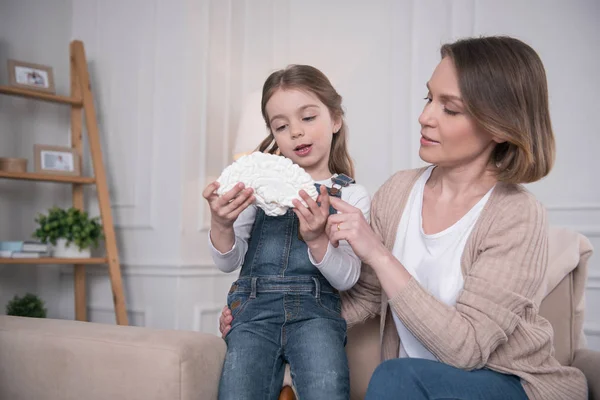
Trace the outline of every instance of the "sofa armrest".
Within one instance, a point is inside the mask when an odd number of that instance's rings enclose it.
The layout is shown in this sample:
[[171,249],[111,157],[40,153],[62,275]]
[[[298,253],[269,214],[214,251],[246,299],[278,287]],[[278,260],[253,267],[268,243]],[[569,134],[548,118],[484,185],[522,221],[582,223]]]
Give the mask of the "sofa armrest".
[[580,349],[575,352],[574,360],[572,366],[581,370],[586,377],[588,385],[589,395],[589,399],[594,400],[600,400],[600,352],[588,349]]
[[0,316],[0,399],[23,400],[73,400],[77,399],[96,400],[213,400],[217,399],[218,385],[226,349],[225,341],[215,335],[187,331],[165,330],[61,320]]

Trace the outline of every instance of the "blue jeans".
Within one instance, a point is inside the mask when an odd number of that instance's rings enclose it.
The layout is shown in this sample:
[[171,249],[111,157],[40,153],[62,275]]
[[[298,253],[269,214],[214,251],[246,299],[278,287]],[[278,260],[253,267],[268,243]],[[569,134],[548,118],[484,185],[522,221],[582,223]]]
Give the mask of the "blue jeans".
[[422,359],[399,358],[386,361],[377,367],[369,383],[365,400],[398,400],[402,399],[419,400],[447,400],[451,399],[470,400],[527,400],[527,397],[518,377],[511,375],[506,375],[486,369],[467,371],[456,368],[440,362]]
[[260,278],[241,278],[233,285],[227,300],[233,316],[232,328],[226,336],[227,350],[219,387],[219,400],[262,400],[277,399],[282,386],[285,362],[289,363],[294,384],[300,399],[347,400],[349,396],[349,373],[345,351],[346,333],[346,321],[340,317],[340,296],[322,281],[308,277],[276,278]]

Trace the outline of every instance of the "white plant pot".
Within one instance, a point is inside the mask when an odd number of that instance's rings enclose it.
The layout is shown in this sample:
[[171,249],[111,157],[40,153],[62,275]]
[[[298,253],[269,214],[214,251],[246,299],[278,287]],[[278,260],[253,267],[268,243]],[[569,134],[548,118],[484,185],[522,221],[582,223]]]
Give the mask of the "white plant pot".
[[58,239],[56,244],[53,248],[53,257],[60,258],[91,258],[91,250],[90,248],[79,250],[78,246],[74,243],[70,243],[70,245],[66,247],[66,239]]

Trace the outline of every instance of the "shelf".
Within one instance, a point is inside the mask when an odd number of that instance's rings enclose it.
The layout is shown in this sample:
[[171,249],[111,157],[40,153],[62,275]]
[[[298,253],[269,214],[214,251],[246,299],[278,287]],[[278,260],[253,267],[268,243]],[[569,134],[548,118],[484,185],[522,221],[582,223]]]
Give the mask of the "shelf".
[[91,184],[95,183],[95,177],[87,177],[64,175],[57,175],[37,173],[21,172],[14,172],[0,171],[0,178],[18,180],[42,181],[51,182],[67,183],[84,184]]
[[45,258],[0,258],[0,264],[107,264],[107,258],[59,258],[47,257]]
[[82,99],[56,95],[49,93],[24,89],[17,87],[4,86],[0,86],[0,94],[3,94],[28,98],[36,99],[44,101],[64,104],[68,104],[73,106],[77,106],[81,107],[83,103]]

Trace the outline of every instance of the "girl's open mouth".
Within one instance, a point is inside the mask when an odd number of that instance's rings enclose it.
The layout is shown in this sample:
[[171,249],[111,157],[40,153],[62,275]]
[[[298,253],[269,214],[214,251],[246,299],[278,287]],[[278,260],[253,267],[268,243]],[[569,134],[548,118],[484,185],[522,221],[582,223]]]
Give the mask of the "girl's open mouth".
[[312,148],[312,144],[303,144],[294,148],[294,152],[299,156],[305,156],[309,154],[311,152]]

